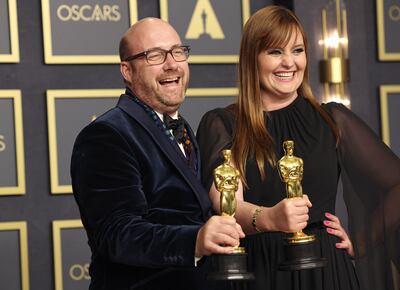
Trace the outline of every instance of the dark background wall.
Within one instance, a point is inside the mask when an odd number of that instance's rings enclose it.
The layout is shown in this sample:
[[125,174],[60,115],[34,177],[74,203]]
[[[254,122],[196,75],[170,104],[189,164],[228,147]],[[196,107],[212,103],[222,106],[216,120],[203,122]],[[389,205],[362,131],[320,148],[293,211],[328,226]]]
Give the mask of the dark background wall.
[[[43,42],[41,4],[39,0],[30,1],[17,0],[19,36],[20,62],[15,64],[0,64],[0,89],[21,89],[22,98],[26,184],[26,194],[21,196],[0,196],[0,222],[11,221],[27,221],[28,232],[29,276],[31,290],[47,290],[54,289],[53,243],[51,225],[52,220],[64,220],[80,218],[72,195],[50,195],[49,155],[46,98],[45,91],[49,89],[117,89],[123,87],[117,64],[102,65],[45,65],[43,55]],[[380,84],[399,83],[400,62],[383,63],[377,60],[376,8],[375,1],[353,0],[348,3],[349,52],[351,65],[351,80],[349,84],[352,100],[352,109],[372,127],[374,131],[380,134],[379,94],[378,89]],[[268,4],[279,3],[292,7],[302,20],[309,36],[311,77],[316,96],[323,94],[318,79],[318,61],[321,55],[317,42],[320,34],[320,9],[325,1],[315,0],[274,1],[250,0],[252,12]],[[190,87],[236,87],[236,66],[232,64],[190,64],[191,76]],[[185,116],[196,116],[191,122],[196,128],[200,116],[207,110],[216,106],[222,106],[231,102],[232,98],[223,99],[202,98],[188,101],[182,109]],[[138,0],[139,18],[150,16],[159,16],[159,0]]]

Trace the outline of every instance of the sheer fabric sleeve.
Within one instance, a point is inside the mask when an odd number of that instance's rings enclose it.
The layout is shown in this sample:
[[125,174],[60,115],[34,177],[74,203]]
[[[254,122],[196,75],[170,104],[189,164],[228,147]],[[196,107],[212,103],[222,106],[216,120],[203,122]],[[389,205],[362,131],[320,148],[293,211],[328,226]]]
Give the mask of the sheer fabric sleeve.
[[221,153],[222,149],[230,149],[232,144],[233,120],[233,114],[225,109],[216,109],[206,113],[201,120],[198,128],[196,137],[200,148],[201,164],[201,177],[204,187],[209,190],[213,181],[213,170],[222,163],[223,159]]
[[349,230],[356,254],[355,260],[357,274],[360,281],[361,289],[398,289],[399,285],[395,286],[395,280],[399,278],[400,259],[400,160],[374,133],[365,123],[343,105],[335,104],[327,104],[327,108],[330,112],[340,131],[340,138],[338,149],[341,168],[341,176],[343,184],[343,195],[348,209],[349,225]]

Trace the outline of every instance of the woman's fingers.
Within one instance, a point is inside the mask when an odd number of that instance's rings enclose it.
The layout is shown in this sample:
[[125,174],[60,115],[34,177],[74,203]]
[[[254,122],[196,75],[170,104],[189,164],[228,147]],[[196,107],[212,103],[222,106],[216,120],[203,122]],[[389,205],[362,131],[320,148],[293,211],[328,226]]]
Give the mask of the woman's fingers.
[[352,243],[347,234],[347,233],[341,225],[340,220],[337,216],[334,215],[329,213],[325,213],[325,217],[329,220],[324,220],[324,224],[327,228],[327,232],[341,239],[341,243],[336,243],[336,248],[345,249],[349,255],[353,257],[354,255],[354,251]]

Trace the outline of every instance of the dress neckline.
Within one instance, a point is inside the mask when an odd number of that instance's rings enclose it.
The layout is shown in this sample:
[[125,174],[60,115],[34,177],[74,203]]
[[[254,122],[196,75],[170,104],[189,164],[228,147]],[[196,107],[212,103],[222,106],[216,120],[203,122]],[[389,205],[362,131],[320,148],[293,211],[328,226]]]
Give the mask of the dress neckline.
[[276,114],[282,112],[284,112],[293,108],[297,106],[298,106],[302,99],[305,99],[301,96],[297,96],[293,101],[286,106],[278,109],[268,111],[264,111],[264,113],[269,114]]

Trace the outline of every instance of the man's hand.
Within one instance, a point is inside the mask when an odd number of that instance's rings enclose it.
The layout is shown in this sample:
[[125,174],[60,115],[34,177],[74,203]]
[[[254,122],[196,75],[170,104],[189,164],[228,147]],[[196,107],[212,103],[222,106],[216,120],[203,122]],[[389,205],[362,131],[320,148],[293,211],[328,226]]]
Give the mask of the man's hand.
[[228,216],[212,216],[200,229],[197,235],[195,253],[195,257],[201,257],[206,255],[215,254],[228,254],[233,253],[233,247],[239,246],[240,242],[239,239],[244,237],[245,235],[242,229],[238,223],[237,225],[235,218]]

